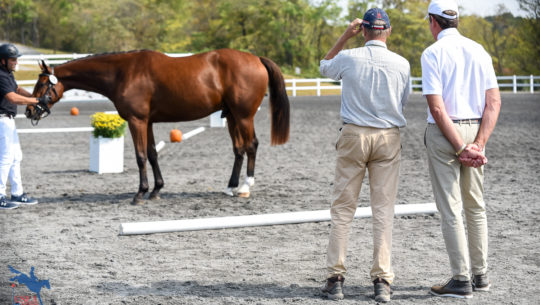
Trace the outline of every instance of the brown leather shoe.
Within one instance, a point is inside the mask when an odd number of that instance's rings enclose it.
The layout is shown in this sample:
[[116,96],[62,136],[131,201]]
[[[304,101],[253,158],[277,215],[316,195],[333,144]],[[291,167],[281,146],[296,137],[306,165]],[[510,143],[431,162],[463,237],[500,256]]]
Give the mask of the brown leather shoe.
[[446,284],[442,285],[438,285],[432,286],[430,293],[437,296],[449,297],[460,298],[473,298],[472,290],[472,286],[470,281],[461,281],[450,279]]
[[327,279],[326,284],[321,289],[322,294],[326,296],[328,299],[335,300],[340,300],[344,299],[343,288],[343,284],[345,279],[342,275],[337,275]]

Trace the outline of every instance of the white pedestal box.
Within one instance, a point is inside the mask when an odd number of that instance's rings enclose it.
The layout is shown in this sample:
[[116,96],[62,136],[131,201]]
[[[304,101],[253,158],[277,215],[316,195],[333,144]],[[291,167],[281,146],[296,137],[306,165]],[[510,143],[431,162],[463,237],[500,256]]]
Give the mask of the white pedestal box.
[[114,138],[107,138],[101,137],[95,138],[92,134],[90,137],[90,163],[89,170],[100,174],[105,173],[119,173],[123,172],[124,156],[124,137]]
[[226,125],[226,118],[221,118],[222,111],[217,111],[210,115],[210,127],[225,127]]

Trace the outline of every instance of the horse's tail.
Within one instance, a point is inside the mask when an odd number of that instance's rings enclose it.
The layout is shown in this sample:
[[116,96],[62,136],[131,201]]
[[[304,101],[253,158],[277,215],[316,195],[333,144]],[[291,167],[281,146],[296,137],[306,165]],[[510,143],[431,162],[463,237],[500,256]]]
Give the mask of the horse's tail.
[[272,119],[271,128],[271,145],[277,145],[286,143],[289,139],[290,117],[290,105],[286,90],[284,79],[280,69],[272,60],[264,57],[259,57],[262,63],[268,71],[269,79],[269,88],[271,115]]

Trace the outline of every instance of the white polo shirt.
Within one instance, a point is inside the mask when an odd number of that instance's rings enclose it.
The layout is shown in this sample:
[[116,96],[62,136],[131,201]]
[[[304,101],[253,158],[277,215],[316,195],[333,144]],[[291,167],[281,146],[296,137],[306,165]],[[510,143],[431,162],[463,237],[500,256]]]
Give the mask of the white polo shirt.
[[410,65],[408,61],[401,56],[388,50],[384,42],[376,40],[366,42],[365,47],[343,50],[330,60],[321,60],[320,65],[320,73],[324,76],[336,80],[342,80],[341,109],[342,122],[363,126],[379,128],[405,127],[407,123],[402,111],[409,94]]
[[[443,99],[447,113],[452,120],[469,119],[477,119],[482,117],[485,106],[485,93],[487,89],[498,88],[497,80],[490,56],[481,45],[461,35],[455,27],[443,30],[439,33],[437,41],[425,50],[421,56],[422,74],[422,85],[423,95],[441,95]],[[435,123],[428,107],[428,123]]]

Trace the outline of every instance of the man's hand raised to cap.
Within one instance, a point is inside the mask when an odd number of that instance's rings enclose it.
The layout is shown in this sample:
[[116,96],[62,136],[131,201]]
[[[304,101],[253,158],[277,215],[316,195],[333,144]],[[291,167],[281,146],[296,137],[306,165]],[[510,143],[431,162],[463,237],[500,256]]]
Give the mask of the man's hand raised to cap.
[[335,44],[329,51],[324,58],[326,60],[330,60],[334,58],[344,47],[347,41],[352,37],[353,37],[362,31],[362,19],[356,18],[350,23],[348,27],[345,31],[340,37]]
[[358,18],[356,18],[351,22],[346,30],[343,35],[344,37],[348,39],[359,34],[361,31],[362,33],[362,24],[363,20]]

